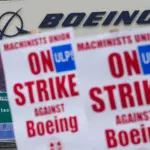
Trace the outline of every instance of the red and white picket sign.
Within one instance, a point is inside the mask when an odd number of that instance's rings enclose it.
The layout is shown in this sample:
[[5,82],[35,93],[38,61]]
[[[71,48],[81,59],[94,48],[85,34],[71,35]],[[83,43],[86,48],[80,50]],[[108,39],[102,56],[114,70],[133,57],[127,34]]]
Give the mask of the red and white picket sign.
[[2,56],[5,74],[7,88],[13,120],[16,141],[18,150],[84,150],[82,149],[91,150],[87,139],[87,124],[83,107],[83,102],[80,98],[80,93],[78,85],[78,80],[73,50],[75,50],[74,37],[72,29],[67,29],[63,30],[57,30],[52,32],[44,33],[6,40],[1,44]]
[[88,119],[89,135],[90,140],[94,150],[104,150],[109,149],[122,150],[149,149],[150,145],[150,28],[146,29],[129,31],[131,32],[112,33],[101,35],[92,36],[80,38],[77,41],[77,50],[75,54],[76,61],[80,84],[81,97],[85,102],[85,111]]

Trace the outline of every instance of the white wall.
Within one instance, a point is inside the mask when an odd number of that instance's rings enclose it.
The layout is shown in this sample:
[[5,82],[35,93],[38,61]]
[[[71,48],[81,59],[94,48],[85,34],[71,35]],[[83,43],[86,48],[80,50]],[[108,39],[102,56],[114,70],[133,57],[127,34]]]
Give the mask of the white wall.
[[[115,10],[119,11],[126,10],[130,10],[131,12],[135,10],[143,10],[150,9],[150,4],[149,0],[19,0],[21,1],[8,2],[4,2],[0,3],[0,14],[1,14],[7,11],[16,11],[20,8],[22,7],[23,8],[19,14],[23,18],[26,30],[27,29],[32,29],[37,28],[44,18],[48,13],[62,13],[67,14],[73,12],[85,12],[90,14],[93,11],[115,11]],[[113,28],[115,28],[113,26],[107,27],[109,26],[105,27],[97,26],[99,27],[87,27],[89,28],[77,27],[76,30],[76,35],[81,35],[97,33],[103,33],[108,31]],[[121,30],[127,29],[131,29],[134,27],[144,27],[142,26],[137,26],[135,22],[131,26],[125,27],[123,24],[118,27]],[[8,32],[13,32],[14,28],[15,27],[11,26]],[[2,21],[0,21],[0,28],[2,25]]]

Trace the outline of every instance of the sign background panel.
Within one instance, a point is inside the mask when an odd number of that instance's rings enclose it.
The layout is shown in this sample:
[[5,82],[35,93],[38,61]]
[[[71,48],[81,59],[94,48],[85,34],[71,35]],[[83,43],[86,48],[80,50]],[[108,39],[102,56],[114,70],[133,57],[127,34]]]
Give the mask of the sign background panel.
[[[15,134],[18,150],[32,150],[34,145],[34,149],[39,150],[45,150],[49,149],[52,150],[51,143],[55,144],[55,141],[59,141],[62,145],[62,150],[81,150],[85,149],[87,150],[91,150],[90,145],[87,138],[87,123],[83,107],[83,102],[80,98],[78,94],[78,80],[77,73],[72,54],[72,52],[75,49],[74,40],[72,29],[67,29],[63,30],[59,30],[48,33],[43,33],[35,35],[23,37],[5,41],[3,44],[9,43],[13,43],[21,41],[30,40],[46,37],[47,43],[35,46],[7,51],[2,50],[2,55],[7,86],[8,95],[10,99],[10,104],[12,112],[13,118],[14,128]],[[56,58],[51,56],[53,67],[54,68],[47,72],[46,73],[42,72],[37,75],[31,73],[31,70],[28,57],[32,53],[41,54],[41,51],[47,53],[51,53],[55,50],[55,54],[60,62],[56,64],[53,62],[56,62]],[[25,87],[21,90],[26,98],[26,103],[21,106],[17,105],[15,100],[19,97],[13,91],[13,87],[15,83],[19,83],[25,85],[23,84],[32,81],[34,81],[33,90],[35,101],[36,102],[30,103],[29,90]],[[49,97],[44,99],[43,101],[40,101],[40,97],[36,90],[40,87],[36,86],[41,81],[46,82],[46,86],[48,89],[48,93]],[[61,105],[64,104],[64,112],[56,113],[50,113],[47,115],[42,115],[42,111],[47,108],[58,105]],[[69,33],[70,37],[69,39],[57,41],[54,40],[54,36]],[[32,134],[31,130],[27,130],[31,127],[27,126],[27,121],[34,121],[34,127],[36,135],[30,137],[29,132]],[[44,125],[44,134],[37,129],[40,125],[41,121]],[[50,125],[46,121],[52,122],[50,123],[54,125],[50,128],[46,128],[46,125]],[[54,89],[56,98],[52,97],[52,91]],[[36,114],[36,109],[41,113],[38,117]],[[65,130],[62,122],[62,117],[65,121]],[[68,92],[69,96],[64,96],[66,95],[65,90]],[[60,51],[58,51],[52,47],[57,47]],[[50,87],[53,85],[48,82],[53,82],[54,87]],[[65,71],[63,64],[67,67]],[[67,46],[69,44],[71,44],[71,48]],[[40,112],[40,108],[45,108]],[[66,47],[58,47],[62,45]],[[61,88],[61,92],[57,89]],[[73,118],[77,118],[77,120],[73,120]],[[42,61],[40,58],[40,64]],[[65,65],[67,60],[67,65],[66,65]],[[65,89],[62,87],[65,86]],[[66,124],[68,125],[66,128]]]
[[[137,42],[136,44],[135,35],[150,35],[149,31],[150,29],[147,28],[142,30],[134,30],[130,32],[125,32],[91,36],[77,39],[77,44],[78,49],[75,54],[80,83],[81,98],[85,100],[85,111],[87,115],[89,125],[89,129],[90,140],[92,144],[94,150],[100,150],[113,149],[117,150],[142,149],[149,149],[150,145],[148,141],[144,143],[142,133],[142,127],[145,131],[148,138],[148,133],[147,128],[150,127],[149,104],[146,104],[146,99],[144,92],[143,81],[149,82],[150,76],[149,74],[145,75],[142,71],[143,69],[139,55],[139,47],[143,47],[142,51],[146,51],[148,54],[148,59],[150,52],[149,46],[145,47],[143,46],[150,45],[150,40]],[[111,54],[116,54],[116,52],[120,56],[123,63],[124,73],[121,78],[117,78],[113,77],[110,71],[113,64],[110,64],[108,59]],[[140,66],[140,74],[135,73],[133,68],[131,69],[133,74],[129,76],[126,65],[127,61],[125,63],[124,53],[128,51],[128,54],[132,56],[132,51],[135,51],[138,58],[138,62],[135,66]],[[120,116],[124,115],[126,116],[130,113],[132,117],[136,113],[141,113],[144,119],[143,112],[146,112],[147,120],[143,119],[140,121],[128,123],[117,124],[116,116]],[[114,46],[110,46],[103,42],[103,48],[97,48],[100,43],[102,41],[110,39],[114,39],[131,36],[132,41],[129,45],[127,38],[125,38],[126,44],[117,44]],[[122,103],[123,100],[119,91],[119,85],[123,87],[124,84],[130,86],[132,92],[125,97],[127,104],[128,108],[123,108]],[[137,144],[133,144],[134,136],[131,138],[130,133],[132,129],[138,130],[139,136],[136,138],[140,138],[140,142]],[[141,93],[143,105],[139,106],[138,103],[139,98],[137,98],[137,94]],[[121,131],[126,133],[126,135],[121,135],[124,145],[123,147],[120,143],[119,134]],[[134,107],[131,107],[129,102],[131,100],[128,95],[132,94],[134,101]],[[109,142],[106,136],[106,131],[113,129],[114,133],[111,132]],[[109,148],[107,142],[113,143],[113,142],[118,144],[113,147]],[[113,103],[113,96],[115,102],[116,108],[112,109],[111,103]],[[126,92],[131,91],[127,88],[124,88]],[[127,142],[125,141],[125,137],[130,140]],[[138,93],[137,86],[139,86],[140,90]],[[134,82],[138,82],[138,85],[134,84]],[[117,61],[116,66],[120,65]],[[149,72],[150,68],[146,68]],[[123,43],[123,40],[119,40]],[[148,90],[145,93],[149,93]],[[114,90],[109,90],[112,88]],[[99,44],[96,44],[97,41]]]

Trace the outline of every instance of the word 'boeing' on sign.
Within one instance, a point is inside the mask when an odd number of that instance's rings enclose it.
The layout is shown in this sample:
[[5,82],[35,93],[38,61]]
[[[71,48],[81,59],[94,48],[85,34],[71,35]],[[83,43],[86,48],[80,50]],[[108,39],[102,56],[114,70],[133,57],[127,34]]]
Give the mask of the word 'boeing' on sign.
[[108,13],[105,11],[95,12],[91,12],[90,16],[89,14],[88,16],[87,13],[83,12],[73,13],[69,13],[63,20],[65,14],[61,13],[47,14],[42,22],[39,26],[39,28],[50,28],[58,26],[61,20],[62,21],[63,19],[62,25],[62,27],[71,27],[69,26],[75,27],[80,26],[84,19],[84,23],[81,25],[84,27],[93,26],[97,26],[101,23],[99,22],[102,21],[101,24],[103,26],[107,26],[113,24],[111,25],[117,26],[121,24],[122,23],[125,25],[131,25],[136,18],[136,23],[140,25],[146,24],[150,24],[150,10],[145,10],[141,12],[138,10],[136,10],[131,13],[128,11],[124,11],[120,12],[116,11],[111,11]]

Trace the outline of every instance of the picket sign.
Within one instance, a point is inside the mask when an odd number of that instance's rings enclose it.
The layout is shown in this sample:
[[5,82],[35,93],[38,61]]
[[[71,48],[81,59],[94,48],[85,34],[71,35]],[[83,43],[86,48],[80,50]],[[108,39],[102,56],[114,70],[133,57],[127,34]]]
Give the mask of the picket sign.
[[133,150],[138,149],[149,150],[150,146],[150,28],[140,29],[141,30],[136,29],[129,32],[120,32],[110,33],[103,35],[95,35],[87,37],[77,38],[77,48],[75,54],[77,68],[79,80],[80,82],[81,100],[84,100],[85,110],[88,120],[89,136],[93,149],[94,150]]
[[9,100],[11,109],[16,141],[18,150],[87,150],[91,150],[89,143],[87,140],[87,124],[83,107],[83,102],[80,98],[80,93],[78,85],[78,79],[73,51],[76,49],[73,32],[71,28],[67,28],[63,30],[57,30],[52,32],[48,32],[17,38],[7,40],[1,43],[2,57]]

